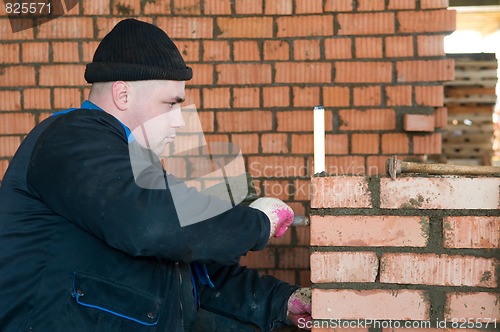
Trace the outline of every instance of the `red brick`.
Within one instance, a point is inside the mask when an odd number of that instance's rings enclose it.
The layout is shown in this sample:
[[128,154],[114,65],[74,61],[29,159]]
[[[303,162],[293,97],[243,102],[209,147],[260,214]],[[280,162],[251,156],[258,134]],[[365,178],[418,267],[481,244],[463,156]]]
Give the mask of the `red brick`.
[[235,61],[261,61],[259,46],[256,41],[233,41],[233,56]]
[[309,258],[310,256],[309,249],[305,247],[296,247],[294,248],[277,248],[277,254],[279,255],[278,268],[309,268]]
[[383,39],[378,37],[374,38],[364,38],[366,37],[361,38],[357,37],[359,38],[355,38],[355,49],[356,58],[381,58],[383,55]]
[[277,38],[283,38],[290,37],[295,38],[300,37],[325,36],[329,36],[333,35],[333,16],[324,14],[325,15],[309,15],[287,16],[278,17],[276,20],[277,26]]
[[445,56],[444,45],[444,35],[418,35],[417,38],[417,52],[419,56]]
[[311,218],[311,245],[316,246],[345,246],[396,247],[423,247],[427,246],[429,234],[429,217],[407,216],[321,216],[313,215]]
[[306,169],[304,161],[304,158],[300,157],[286,156],[256,156],[254,157],[248,157],[248,169],[250,173],[256,177],[276,177],[280,178],[285,177],[298,177],[306,175]]
[[273,133],[271,134],[263,134],[261,138],[261,145],[263,153],[289,153],[288,144],[288,135],[284,134],[279,134]]
[[140,11],[141,7],[141,5],[140,0],[134,0],[132,1],[126,1],[128,2],[121,1],[117,1],[113,3],[114,5],[112,8],[112,12],[111,14],[115,16],[127,16],[138,15]]
[[326,136],[325,151],[327,155],[344,154],[348,154],[348,135],[346,134],[327,134]]
[[271,270],[267,270],[265,274],[270,275],[280,280],[287,282],[291,284],[296,284],[297,282],[295,276],[295,272],[294,270],[270,269]]
[[478,292],[474,292],[464,293],[448,293],[446,299],[445,312],[445,316],[448,320],[455,319],[455,321],[462,322],[465,320],[470,319],[475,323],[477,318],[484,322],[489,322],[488,328],[494,328],[494,324],[498,326],[498,321],[500,318],[500,296],[494,293]]
[[79,107],[82,103],[82,93],[80,89],[62,88],[54,88],[54,109],[57,110],[62,109],[66,109],[72,107]]
[[92,62],[93,57],[96,49],[97,49],[99,42],[97,41],[92,41],[88,42],[82,42],[82,62],[87,63]]
[[325,107],[343,107],[350,106],[350,91],[348,87],[336,87],[328,86],[323,88],[323,99]]
[[320,94],[320,87],[293,87],[293,106],[298,107],[312,107],[319,104]]
[[171,1],[173,0],[166,0],[162,1],[146,1],[144,5],[144,13],[145,15],[156,14],[166,15],[171,14]]
[[[312,108],[308,111],[281,111],[276,113],[277,123],[277,131],[286,132],[313,132],[313,121]],[[325,111],[325,131],[331,131],[333,126],[332,125],[332,111]]]
[[410,57],[414,56],[413,37],[409,36],[390,36],[385,38],[385,55],[388,57]]
[[263,0],[235,0],[235,10],[236,14],[262,14],[263,12],[263,6],[262,4]]
[[500,217],[476,216],[451,216],[443,218],[443,226],[444,248],[500,248]]
[[325,39],[324,43],[325,47],[325,59],[349,59],[353,58],[352,49],[352,39],[345,37],[336,37],[334,38]]
[[497,187],[500,185],[500,178],[443,176],[437,177],[414,177],[402,176],[394,180],[387,178],[380,178],[380,192],[381,208],[398,209],[404,208],[415,209],[498,209],[500,206],[500,194]]
[[341,282],[374,282],[378,271],[378,259],[376,254],[372,252],[313,252],[310,257],[311,275],[311,281],[314,283]]
[[346,12],[353,11],[353,1],[351,0],[326,0],[325,3],[325,12]]
[[381,86],[365,86],[363,87],[353,87],[353,95],[354,99],[353,106],[380,106],[381,102]]
[[87,16],[96,15],[109,15],[110,13],[110,1],[108,0],[96,0],[92,1],[85,1],[82,3],[83,11],[82,10],[83,15]]
[[275,65],[276,74],[275,75],[275,83],[329,83],[332,81],[331,68],[331,63],[315,62],[277,62]]
[[9,163],[9,161],[7,160],[0,160],[0,184],[8,167]]
[[186,88],[185,103],[184,101],[183,106],[195,105],[195,107],[201,105],[201,99],[200,94],[201,89],[191,88],[187,87],[189,88]]
[[200,15],[201,13],[201,7],[200,0],[173,0],[174,5],[173,7],[173,11],[175,15]]
[[405,131],[414,131],[433,132],[435,129],[435,115],[411,114],[404,114],[403,119],[403,126]]
[[[325,151],[327,155],[336,154],[348,154],[348,138],[347,134],[330,134],[326,136]],[[313,134],[292,134],[292,153],[297,154],[309,154],[313,153]]]
[[442,137],[441,133],[434,133],[436,134],[421,136],[413,136],[413,154],[442,154]]
[[355,175],[362,176],[366,175],[364,157],[358,156],[326,156],[326,162],[327,168],[326,173],[332,175]]
[[79,56],[79,46],[77,42],[52,42],[53,60],[54,63],[69,62],[74,62],[78,63],[80,61]]
[[393,34],[395,31],[395,18],[394,13],[386,12],[382,13],[374,12],[375,13],[338,14],[337,19],[338,23],[340,26],[338,33],[340,35],[366,35],[389,34]]
[[339,176],[335,177],[311,177],[311,208],[368,208],[372,207],[371,198],[368,188],[368,183],[366,177],[356,176]]
[[320,40],[312,40],[306,39],[304,40],[296,40],[293,42],[294,50],[294,60],[317,60],[321,57],[320,46]]
[[[33,40],[34,36],[32,28],[28,29],[24,29],[18,32],[13,32],[10,20],[4,16],[0,18],[0,35],[3,40]],[[25,26],[30,27],[32,26],[32,20],[25,20],[21,19],[19,20],[14,20],[12,25],[21,27]],[[3,8],[3,6],[0,7]]]
[[216,23],[220,30],[220,34],[216,37],[221,38],[240,38],[244,39],[251,38],[273,38],[273,19],[270,17],[244,17],[234,18],[218,17],[216,19]]
[[316,319],[368,319],[386,320],[390,319],[395,320],[429,320],[430,305],[425,292],[420,290],[409,290],[401,289],[397,291],[376,289],[372,290],[328,289],[312,289],[312,317]]
[[192,68],[193,72],[193,78],[190,82],[190,84],[195,85],[212,85],[214,82],[214,65],[210,64],[204,64],[192,63],[188,65]]
[[290,46],[288,42],[283,40],[264,40],[264,60],[289,60],[289,50]]
[[382,154],[408,154],[409,150],[409,139],[407,135],[403,133],[387,133],[382,135]]
[[431,32],[453,32],[456,28],[456,11],[443,9],[442,10],[420,11],[401,11],[397,13],[398,29],[398,33],[408,33]]
[[387,83],[392,81],[392,64],[388,62],[337,62],[334,64],[335,72],[335,83]]
[[276,259],[276,253],[275,249],[266,248],[268,249],[261,251],[249,251],[246,255],[241,257],[240,262],[241,266],[246,266],[250,268],[274,268]]
[[443,8],[447,8],[449,5],[449,0],[421,0],[420,3],[421,10],[422,9],[430,9]]
[[213,38],[213,22],[212,18],[204,17],[157,17],[157,26],[166,31],[169,36],[174,39],[178,38],[181,39],[208,39]]
[[401,61],[396,63],[397,78],[397,82],[427,82],[446,81],[454,79],[454,61],[451,59],[445,59],[443,60],[419,60]]
[[379,143],[380,139],[379,134],[366,134],[352,134],[351,139],[351,153],[356,154],[379,154]]
[[[310,188],[310,180],[308,179],[306,180],[294,179],[293,184],[293,195],[295,201],[309,201],[310,197],[309,186]],[[304,231],[300,233],[297,242],[299,244],[305,245],[309,245],[309,228],[302,228],[300,227],[295,230],[303,229]]]
[[399,85],[397,86],[389,86],[385,87],[385,91],[387,98],[387,106],[412,106],[412,87],[409,85]]
[[208,61],[226,61],[230,59],[230,46],[228,41],[212,40],[203,41],[203,60]]
[[3,111],[10,111],[21,110],[21,98],[20,91],[0,90],[0,110]]
[[436,86],[415,86],[414,90],[415,94],[415,99],[416,105],[421,106],[443,106],[444,102],[444,89],[443,85],[438,85]]
[[20,61],[20,47],[18,43],[2,43],[4,44],[0,44],[0,64],[8,64],[13,63],[18,64]]
[[218,78],[218,84],[237,84],[241,85],[248,84],[266,84],[271,83],[271,66],[268,64],[262,64],[220,64],[216,65],[216,70]]
[[360,11],[381,11],[385,9],[385,0],[358,0],[358,5],[357,10]]
[[368,156],[366,159],[366,175],[370,176],[386,174],[386,160],[390,158],[390,156]]
[[[288,180],[262,180],[263,195],[266,197],[272,197],[280,199],[284,201],[289,200],[291,193],[291,186]],[[283,244],[290,244],[291,237],[292,236],[288,237],[289,243],[280,243]],[[272,244],[277,244],[277,242],[280,242],[280,239],[276,239],[279,241]],[[292,232],[287,231],[287,234]]]
[[259,107],[260,101],[260,89],[256,87],[254,88],[233,88],[233,106],[239,108],[252,108]]
[[415,9],[416,7],[416,0],[389,0],[387,7],[388,10],[396,10]]
[[263,107],[284,107],[290,105],[290,88],[283,86],[267,86],[263,88]]
[[323,11],[322,4],[323,6],[323,1],[321,0],[309,0],[307,1],[296,1],[295,4],[295,13],[298,14],[321,14]]
[[[106,34],[110,32],[113,27],[120,21],[124,18],[120,17],[102,17],[100,16],[96,18],[97,31],[97,38],[102,39]],[[166,32],[170,35],[169,31]]]
[[259,131],[272,130],[272,112],[268,111],[251,111],[233,112],[229,111],[223,112],[216,112],[216,119],[219,132],[246,132]]
[[203,98],[203,109],[218,108],[229,108],[230,97],[230,93],[229,88],[205,88],[202,90]]
[[200,42],[198,41],[187,41],[183,40],[185,41],[177,41],[176,44],[182,56],[186,62],[190,62],[192,61],[196,62],[200,60]]
[[69,39],[90,38],[94,38],[93,22],[91,17],[69,17],[63,16],[45,23],[39,26],[38,27],[37,39]]
[[257,134],[232,134],[231,137],[231,142],[239,146],[243,155],[249,154],[253,154],[258,153],[259,142],[259,138]]
[[381,259],[381,271],[380,282],[385,283],[434,285],[451,286],[496,287],[495,275],[495,267],[494,260],[480,257],[451,255],[400,253],[385,253]]
[[208,111],[202,111],[204,112],[199,112],[197,113],[199,117],[200,123],[202,126],[204,134],[205,133],[210,132],[214,132],[214,118],[215,120],[214,112]]
[[438,128],[443,128],[447,126],[448,114],[448,109],[445,107],[437,107],[434,114],[435,116],[435,127]]
[[0,136],[0,157],[12,157],[15,153],[21,142],[19,137],[17,136]]
[[272,1],[264,1],[264,8],[265,6],[264,13],[267,15],[290,15],[292,14],[293,6],[292,0],[276,0]]
[[365,110],[349,109],[339,111],[339,130],[361,130],[365,131],[374,130],[390,130],[395,129],[396,123],[396,115],[394,109],[369,109]]
[[7,86],[15,87],[22,86],[31,86],[35,85],[35,69],[31,66],[15,66],[13,65],[0,68],[0,86],[4,87]]
[[50,89],[44,89],[36,88],[34,89],[24,89],[23,93],[24,99],[24,109],[51,109],[51,94]]
[[[310,275],[310,271],[308,270],[299,270],[299,281],[295,284],[297,284],[301,287],[311,287]],[[366,332],[368,332],[367,330]]]
[[[309,227],[294,227],[293,230],[295,233],[297,242],[297,246],[309,246],[310,242],[310,236]],[[301,215],[295,210],[293,211],[296,211],[296,215]]]
[[23,42],[21,46],[22,48],[22,63],[43,63],[49,61],[49,43],[45,42]]
[[35,123],[35,119],[33,114],[15,112],[17,113],[0,113],[0,134],[4,134],[8,135],[13,134],[26,134],[34,127]]
[[82,85],[86,84],[84,77],[85,65],[45,65],[40,67],[40,75],[39,77],[41,86],[71,86]]

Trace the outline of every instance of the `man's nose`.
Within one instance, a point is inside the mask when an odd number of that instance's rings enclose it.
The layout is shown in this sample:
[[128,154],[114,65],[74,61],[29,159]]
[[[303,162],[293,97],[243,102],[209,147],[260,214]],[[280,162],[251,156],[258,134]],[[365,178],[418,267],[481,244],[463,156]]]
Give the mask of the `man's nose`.
[[182,128],[185,126],[185,122],[182,115],[181,108],[182,107],[177,107],[171,111],[170,114],[172,115],[172,119],[171,126],[174,128]]

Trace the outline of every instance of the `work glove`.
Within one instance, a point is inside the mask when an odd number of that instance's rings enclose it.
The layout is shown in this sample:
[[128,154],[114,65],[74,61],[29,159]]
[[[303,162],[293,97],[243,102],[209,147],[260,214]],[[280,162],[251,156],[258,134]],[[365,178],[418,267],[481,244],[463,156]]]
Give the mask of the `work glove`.
[[287,319],[295,325],[302,329],[310,329],[312,317],[311,316],[311,288],[299,288],[289,297],[288,302]]
[[293,221],[294,217],[294,213],[292,209],[286,204],[282,201],[275,198],[263,197],[256,200],[249,205],[251,207],[259,210],[265,213],[270,221],[270,234],[269,238],[274,237],[279,237],[283,236],[286,231]]

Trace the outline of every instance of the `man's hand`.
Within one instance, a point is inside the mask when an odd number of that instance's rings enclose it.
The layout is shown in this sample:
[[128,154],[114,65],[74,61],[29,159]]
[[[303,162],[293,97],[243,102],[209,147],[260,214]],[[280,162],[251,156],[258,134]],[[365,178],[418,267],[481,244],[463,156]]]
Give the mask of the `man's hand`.
[[311,288],[299,288],[291,295],[288,301],[287,319],[300,328],[304,329],[308,322],[312,321],[311,314]]
[[286,204],[282,201],[278,199],[274,198],[263,197],[256,200],[249,205],[251,207],[259,210],[265,213],[269,219],[271,228],[270,235],[270,239],[272,236],[279,237],[283,236],[286,231],[293,221],[294,217],[294,213],[292,209]]

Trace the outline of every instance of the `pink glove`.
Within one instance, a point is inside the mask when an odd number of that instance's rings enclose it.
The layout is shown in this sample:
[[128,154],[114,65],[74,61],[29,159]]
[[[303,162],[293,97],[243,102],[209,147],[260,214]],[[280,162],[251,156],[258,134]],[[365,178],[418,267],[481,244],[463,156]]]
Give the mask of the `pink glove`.
[[289,206],[279,199],[273,198],[263,197],[265,198],[259,198],[253,202],[248,206],[259,210],[265,213],[269,219],[271,228],[270,235],[270,239],[272,236],[279,237],[283,236],[286,231],[293,221],[294,217],[294,212]]
[[311,314],[311,288],[299,288],[291,295],[288,301],[288,305],[287,318],[293,323],[297,326],[302,329],[308,329],[307,326],[311,326],[310,322],[312,321]]

